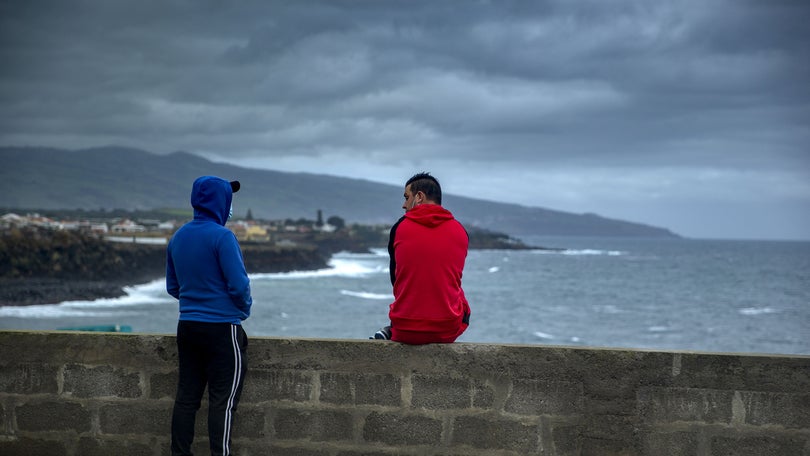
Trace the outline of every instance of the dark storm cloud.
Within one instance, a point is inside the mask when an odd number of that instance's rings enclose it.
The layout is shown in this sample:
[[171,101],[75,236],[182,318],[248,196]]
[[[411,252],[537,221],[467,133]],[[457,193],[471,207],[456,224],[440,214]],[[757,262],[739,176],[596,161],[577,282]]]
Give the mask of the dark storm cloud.
[[[680,208],[690,206],[683,195],[704,192],[710,200],[730,185],[744,195],[788,195],[804,209],[810,202],[808,144],[810,140],[810,6],[800,1],[582,1],[527,2],[333,1],[276,2],[166,1],[0,2],[0,143],[79,147],[115,143],[166,152],[183,149],[216,158],[329,172],[348,159],[362,165],[367,174],[388,178],[395,166],[433,165],[434,169],[481,174],[475,179],[494,198],[523,195],[517,202],[607,212],[654,224],[662,200]],[[514,184],[528,169],[548,184],[541,197]],[[609,207],[636,207],[625,215]]]

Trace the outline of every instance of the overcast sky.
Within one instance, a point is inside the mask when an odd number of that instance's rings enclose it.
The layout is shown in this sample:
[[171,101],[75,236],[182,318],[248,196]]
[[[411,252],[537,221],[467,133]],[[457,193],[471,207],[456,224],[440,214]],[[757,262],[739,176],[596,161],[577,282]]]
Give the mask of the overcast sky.
[[800,0],[570,1],[190,1],[0,1],[0,145],[40,145],[75,149],[113,144],[166,153],[183,150],[238,165],[341,175],[399,184],[416,171],[431,171],[441,180],[445,192],[579,213],[586,212],[665,227],[687,237],[724,238],[810,239],[810,2]]

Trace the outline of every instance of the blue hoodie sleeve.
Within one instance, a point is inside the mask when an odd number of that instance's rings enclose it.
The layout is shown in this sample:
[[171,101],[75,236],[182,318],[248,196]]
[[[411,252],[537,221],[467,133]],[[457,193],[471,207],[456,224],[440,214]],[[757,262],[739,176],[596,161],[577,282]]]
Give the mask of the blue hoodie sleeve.
[[228,293],[236,306],[244,315],[243,320],[250,316],[250,312],[252,304],[252,299],[249,280],[244,264],[242,253],[235,235],[229,231],[226,236],[223,236],[218,248],[218,253],[220,261],[220,265],[223,275],[227,281]]
[[174,298],[179,299],[179,284],[171,255],[169,249],[167,249],[166,262],[166,289],[169,295],[173,296]]

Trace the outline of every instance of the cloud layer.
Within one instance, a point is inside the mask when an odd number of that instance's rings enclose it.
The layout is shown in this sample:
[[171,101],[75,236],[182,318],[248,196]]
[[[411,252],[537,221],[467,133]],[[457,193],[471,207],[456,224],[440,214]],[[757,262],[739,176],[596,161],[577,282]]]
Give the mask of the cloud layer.
[[0,145],[44,145],[77,148],[109,144],[133,146],[161,153],[184,150],[236,164],[345,175],[396,183],[425,168],[440,177],[447,192],[578,212],[589,212],[663,226],[690,237],[810,238],[810,5],[793,1],[640,1],[442,2],[318,1],[191,2],[171,1],[0,2]]

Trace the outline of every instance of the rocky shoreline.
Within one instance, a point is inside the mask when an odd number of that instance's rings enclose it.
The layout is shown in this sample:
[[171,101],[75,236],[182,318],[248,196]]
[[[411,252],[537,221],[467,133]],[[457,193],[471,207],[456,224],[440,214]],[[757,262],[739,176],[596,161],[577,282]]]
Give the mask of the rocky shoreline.
[[[128,277],[104,280],[90,280],[78,278],[30,277],[18,278],[0,278],[0,306],[24,306],[44,304],[54,304],[67,301],[86,301],[107,298],[117,298],[127,295],[123,288],[165,278],[163,271],[164,266],[161,262],[161,273],[143,273],[128,275]],[[328,267],[326,259],[314,249],[300,248],[289,248],[285,249],[245,249],[245,260],[249,273],[270,273],[320,269]]]
[[[61,232],[53,233],[34,231],[26,231],[0,237],[0,306],[23,306],[43,304],[53,304],[67,301],[122,297],[127,295],[123,288],[165,278],[166,246],[160,245],[109,242],[90,236]],[[264,243],[243,243],[242,248],[247,270],[251,273],[269,273],[326,268],[329,254],[313,246],[280,247]]]
[[117,298],[125,295],[124,287],[134,284],[102,281],[44,278],[18,278],[14,279],[4,278],[0,280],[0,306],[23,306],[43,304],[54,304],[66,301],[83,300],[93,300],[105,298]]
[[[21,230],[0,235],[0,306],[21,306],[122,297],[126,295],[125,287],[146,283],[165,278],[165,245],[109,242],[94,236],[59,231]],[[360,252],[367,251],[372,246],[385,245],[386,237],[376,233],[372,236],[331,235],[327,237],[307,236],[297,240],[297,245],[283,246],[262,242],[241,242],[246,269],[250,273],[271,273],[320,269],[328,267],[328,261],[332,254],[341,251]],[[470,249],[523,249],[532,248],[499,233],[471,231]]]
[[[24,306],[44,304],[54,304],[67,301],[86,301],[107,298],[118,298],[126,295],[124,288],[165,278],[163,274],[132,276],[126,279],[102,280],[89,280],[74,278],[27,277],[23,278],[0,278],[0,306]],[[289,248],[287,252],[268,256],[254,255],[250,263],[259,264],[265,267],[253,269],[247,268],[252,273],[269,273],[319,269],[327,267],[326,261],[320,256],[314,256],[308,251],[297,252]]]

